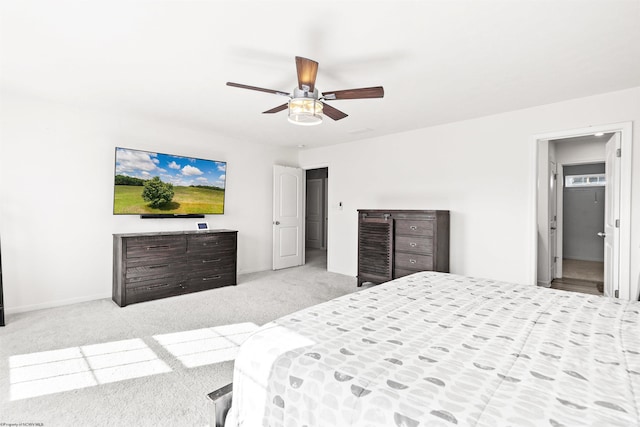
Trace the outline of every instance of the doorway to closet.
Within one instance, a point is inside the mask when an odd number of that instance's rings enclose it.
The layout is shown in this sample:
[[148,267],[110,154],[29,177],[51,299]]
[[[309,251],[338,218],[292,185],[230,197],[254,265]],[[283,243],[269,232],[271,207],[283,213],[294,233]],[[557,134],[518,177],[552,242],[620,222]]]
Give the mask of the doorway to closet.
[[324,270],[327,270],[327,247],[328,225],[328,167],[325,167],[306,170],[305,217],[305,264],[316,266]]

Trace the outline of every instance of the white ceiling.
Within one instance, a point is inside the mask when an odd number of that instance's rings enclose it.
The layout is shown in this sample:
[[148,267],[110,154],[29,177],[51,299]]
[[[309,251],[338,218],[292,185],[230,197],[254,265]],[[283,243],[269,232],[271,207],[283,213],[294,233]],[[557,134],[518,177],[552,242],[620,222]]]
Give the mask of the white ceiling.
[[[46,98],[84,108],[160,120],[251,141],[282,146],[319,146],[357,140],[632,87],[640,86],[640,0],[470,1],[238,1],[119,1],[3,0],[0,5],[0,90],[10,93]],[[386,91],[383,99],[333,101],[332,105],[350,115],[337,123],[328,118],[318,127],[301,127],[287,123],[286,111],[268,115],[260,113],[287,101],[284,97],[225,86],[228,81],[290,92],[296,84],[295,55],[311,58],[320,62],[316,86],[324,91],[383,85]]]

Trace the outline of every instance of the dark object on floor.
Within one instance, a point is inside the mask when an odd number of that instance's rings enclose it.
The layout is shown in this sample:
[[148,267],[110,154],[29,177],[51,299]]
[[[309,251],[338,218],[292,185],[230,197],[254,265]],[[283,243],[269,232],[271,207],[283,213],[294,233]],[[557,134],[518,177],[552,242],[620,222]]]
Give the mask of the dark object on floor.
[[604,289],[604,284],[602,283],[597,283],[597,287],[598,291],[603,293]]

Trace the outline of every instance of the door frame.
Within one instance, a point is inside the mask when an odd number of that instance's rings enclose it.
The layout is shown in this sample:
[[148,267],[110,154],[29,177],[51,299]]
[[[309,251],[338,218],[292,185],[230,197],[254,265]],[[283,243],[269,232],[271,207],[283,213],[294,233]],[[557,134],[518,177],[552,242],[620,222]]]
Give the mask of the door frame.
[[[550,282],[556,278],[558,253],[557,249],[558,235],[558,178],[558,166],[557,161],[551,161],[549,158],[549,170],[550,174],[553,174],[553,189],[549,189],[550,193],[548,194],[549,204],[554,203],[555,211],[551,210],[552,206],[548,206],[549,216],[553,213],[556,218],[549,220],[549,261],[549,274]],[[550,185],[550,180],[548,180],[546,185]],[[555,240],[551,238],[555,236]]]
[[[532,244],[530,249],[529,278],[529,283],[537,286],[538,250],[538,192],[540,177],[538,172],[540,159],[540,145],[546,143],[550,140],[590,135],[599,132],[620,132],[620,144],[622,155],[620,161],[620,204],[619,273],[619,298],[628,300],[637,298],[631,292],[632,283],[630,275],[631,235],[631,209],[632,135],[633,129],[632,122],[622,122],[568,130],[537,134],[530,136],[530,174],[531,178],[529,196],[529,233]],[[544,160],[548,163],[548,154]],[[546,176],[544,182],[546,186]]]
[[563,274],[563,255],[564,229],[563,225],[564,217],[564,209],[563,205],[564,201],[564,165],[566,164],[557,163],[557,173],[560,178],[557,182],[557,188],[556,211],[557,217],[556,226],[557,240],[556,255],[559,259],[556,263],[556,269],[555,276],[561,278]]
[[[308,170],[316,169],[327,168],[327,175],[329,178],[330,168],[329,163],[318,163],[320,164],[304,165],[299,166],[303,169],[303,177],[305,184],[303,190],[303,199],[305,202],[303,208],[304,209],[303,214],[306,219],[306,175]],[[329,181],[327,177],[327,185],[325,186],[326,196],[326,219],[325,228],[326,236],[325,243],[327,254],[327,271],[330,271],[329,242],[329,235],[328,231],[329,227]],[[306,262],[306,245],[303,245],[303,251],[302,255],[303,261],[303,266]],[[304,221],[303,232],[303,238],[306,242],[306,221]]]

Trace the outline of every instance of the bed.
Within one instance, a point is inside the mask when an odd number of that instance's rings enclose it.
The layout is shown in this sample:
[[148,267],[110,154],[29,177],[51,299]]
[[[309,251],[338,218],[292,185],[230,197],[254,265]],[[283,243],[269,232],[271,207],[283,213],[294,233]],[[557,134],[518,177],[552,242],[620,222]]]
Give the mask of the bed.
[[638,330],[640,303],[435,272],[424,272],[408,276],[317,305],[266,324],[242,344],[235,362],[232,405],[226,418],[226,427],[253,426],[399,426],[573,426],[577,425],[612,426],[640,425],[640,340]]

